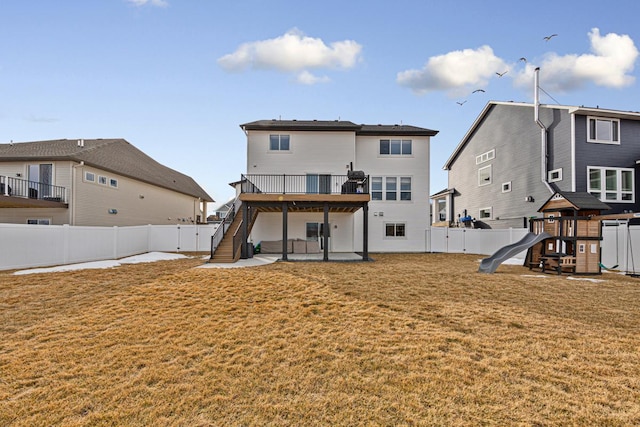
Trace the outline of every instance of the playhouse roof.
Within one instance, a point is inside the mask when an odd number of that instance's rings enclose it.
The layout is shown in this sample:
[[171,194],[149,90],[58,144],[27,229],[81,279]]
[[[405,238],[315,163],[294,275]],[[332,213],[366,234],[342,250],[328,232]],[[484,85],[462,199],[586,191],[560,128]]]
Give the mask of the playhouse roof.
[[564,192],[558,191],[547,200],[537,211],[542,212],[556,211],[568,209],[578,211],[583,211],[587,210],[591,211],[595,210],[599,211],[611,209],[610,206],[600,200],[588,192]]

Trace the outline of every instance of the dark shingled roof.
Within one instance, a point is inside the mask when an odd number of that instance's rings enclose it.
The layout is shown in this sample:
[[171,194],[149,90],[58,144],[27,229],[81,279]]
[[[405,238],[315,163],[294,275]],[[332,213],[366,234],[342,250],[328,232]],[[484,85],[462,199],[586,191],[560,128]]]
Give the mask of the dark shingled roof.
[[192,178],[159,163],[123,139],[84,139],[84,147],[80,147],[77,140],[55,140],[4,144],[0,144],[0,161],[70,161],[83,162],[87,165],[191,196],[200,198],[211,203],[213,199]]
[[588,192],[568,192],[558,191],[544,203],[541,209],[558,194],[568,201],[577,208],[578,211],[583,210],[608,210],[612,208]]
[[433,130],[407,125],[367,125],[363,124],[359,125],[349,121],[342,121],[336,120],[332,121],[310,120],[260,120],[239,125],[243,130],[304,131],[353,131],[358,135],[367,135],[388,136],[395,135],[418,136],[434,136],[439,132]]

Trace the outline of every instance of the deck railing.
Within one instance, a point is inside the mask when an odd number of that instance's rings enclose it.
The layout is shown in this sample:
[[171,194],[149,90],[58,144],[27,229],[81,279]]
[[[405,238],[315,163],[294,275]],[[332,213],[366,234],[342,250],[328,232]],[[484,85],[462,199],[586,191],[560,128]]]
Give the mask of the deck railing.
[[57,186],[45,183],[26,180],[0,175],[0,195],[51,201],[67,203],[67,192],[65,187]]
[[369,181],[368,176],[355,178],[348,175],[328,175],[318,174],[296,175],[289,175],[283,174],[279,175],[267,174],[249,174],[241,176],[241,193],[289,194],[369,194]]

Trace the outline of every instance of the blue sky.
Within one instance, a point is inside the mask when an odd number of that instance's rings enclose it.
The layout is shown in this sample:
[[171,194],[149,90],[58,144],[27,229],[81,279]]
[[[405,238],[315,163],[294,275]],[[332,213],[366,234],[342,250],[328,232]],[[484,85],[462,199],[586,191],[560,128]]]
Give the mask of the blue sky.
[[626,0],[609,2],[581,1],[366,1],[325,0],[321,2],[237,0],[231,2],[195,0],[2,0],[0,10],[0,143],[66,138],[124,138],[161,163],[193,177],[220,205],[234,195],[229,184],[245,172],[246,139],[238,125],[255,120],[277,118],[288,119],[349,120],[357,123],[408,124],[440,131],[431,144],[431,194],[447,187],[446,174],[441,167],[489,100],[531,102],[533,98],[533,68],[540,67],[541,102],[640,111],[637,62],[640,37],[640,1]]

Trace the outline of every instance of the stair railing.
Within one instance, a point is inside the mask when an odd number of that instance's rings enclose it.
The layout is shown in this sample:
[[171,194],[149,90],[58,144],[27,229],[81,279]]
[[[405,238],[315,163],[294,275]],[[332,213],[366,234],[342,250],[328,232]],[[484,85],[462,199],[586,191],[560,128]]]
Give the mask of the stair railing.
[[213,258],[215,252],[219,245],[222,241],[226,233],[234,219],[242,203],[238,194],[234,200],[232,205],[227,214],[214,233],[211,238],[211,247],[210,258]]

